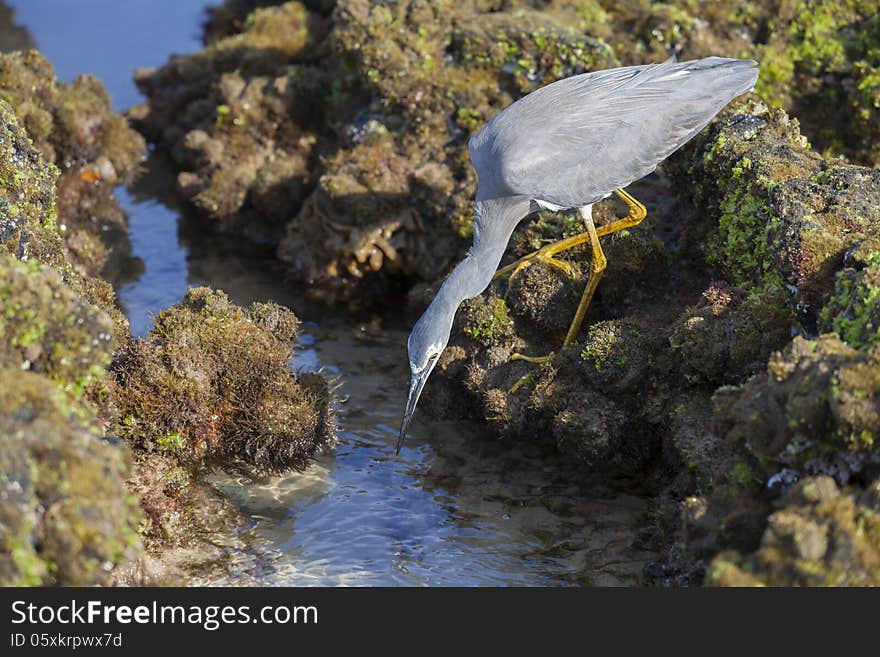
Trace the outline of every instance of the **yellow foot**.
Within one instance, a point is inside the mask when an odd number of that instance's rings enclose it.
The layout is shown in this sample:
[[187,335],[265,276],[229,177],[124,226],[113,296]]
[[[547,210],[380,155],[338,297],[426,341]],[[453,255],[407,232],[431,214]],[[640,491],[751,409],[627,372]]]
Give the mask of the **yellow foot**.
[[552,255],[539,253],[532,258],[526,259],[519,263],[510,275],[508,279],[508,285],[524,270],[537,262],[542,262],[549,266],[560,270],[563,274],[572,279],[576,278],[576,272],[573,266],[569,262],[555,258]]
[[543,364],[551,361],[554,357],[556,353],[552,352],[544,356],[529,356],[517,353],[512,354],[510,358],[512,360],[520,360],[537,364]]
[[[544,364],[549,362],[555,357],[555,353],[551,352],[545,356],[529,356],[517,353],[512,354],[510,360],[520,360],[535,364]],[[531,381],[534,373],[530,372],[522,376],[509,390],[509,394],[513,394],[523,386]]]
[[494,275],[493,279],[497,279],[508,274],[508,285],[524,270],[537,262],[542,262],[549,266],[560,270],[563,274],[572,279],[577,277],[577,270],[569,262],[554,257],[553,253],[543,250],[541,250],[524,257],[518,261],[501,269]]

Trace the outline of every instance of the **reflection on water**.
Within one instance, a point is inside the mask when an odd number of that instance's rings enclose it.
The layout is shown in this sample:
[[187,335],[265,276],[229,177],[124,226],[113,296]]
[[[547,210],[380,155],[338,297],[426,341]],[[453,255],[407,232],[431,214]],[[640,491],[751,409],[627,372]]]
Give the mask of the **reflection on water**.
[[[119,194],[130,215],[131,252],[143,265],[120,274],[115,281],[136,335],[146,334],[153,314],[179,300],[190,285],[210,285],[224,290],[238,303],[269,299],[289,306],[306,321],[293,367],[322,372],[339,381],[341,434],[337,451],[321,456],[304,472],[257,482],[220,477],[215,480],[253,520],[259,546],[244,554],[234,554],[201,577],[198,583],[278,585],[307,584],[548,585],[637,583],[643,564],[656,556],[639,546],[640,528],[646,525],[647,495],[634,495],[632,483],[617,490],[584,479],[584,472],[539,445],[493,441],[471,424],[431,421],[419,413],[399,459],[393,454],[408,378],[405,348],[406,329],[413,320],[387,313],[355,319],[310,302],[298,290],[286,285],[270,256],[233,240],[211,237],[174,197],[174,174],[153,156],[143,177],[130,189]],[[175,12],[158,21],[172,29],[133,41],[120,26],[133,20],[129,8],[142,4],[89,0],[91,31],[127,35],[94,44],[76,30],[62,28],[71,11],[68,4],[43,0],[8,0],[65,78],[74,65],[103,76],[115,98],[129,99],[131,69],[138,65],[159,63],[178,47],[183,33],[197,34],[200,1],[174,0]],[[53,60],[80,47],[101,60],[86,68],[79,59]],[[153,3],[143,3],[151,8],[151,26],[162,13]],[[189,23],[178,25],[181,14]]]

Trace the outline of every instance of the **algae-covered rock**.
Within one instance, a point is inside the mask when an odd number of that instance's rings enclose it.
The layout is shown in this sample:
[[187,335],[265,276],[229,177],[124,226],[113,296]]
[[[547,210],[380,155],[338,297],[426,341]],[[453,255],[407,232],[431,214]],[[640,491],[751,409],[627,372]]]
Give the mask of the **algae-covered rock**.
[[839,334],[848,344],[863,349],[880,342],[880,244],[865,242],[846,254],[849,265],[836,274],[834,290],[826,300],[820,315],[820,328],[824,331],[833,331]]
[[86,302],[64,283],[58,273],[49,267],[35,262],[22,263],[7,255],[0,254],[0,367],[31,371],[44,374],[73,396],[78,397],[102,376],[111,359],[113,348],[113,326],[108,315]]
[[577,349],[568,349],[546,365],[534,366],[511,358],[514,353],[527,353],[530,341],[521,337],[535,335],[530,318],[508,312],[502,299],[486,294],[470,302],[456,320],[452,343],[438,363],[434,377],[440,384],[429,395],[438,395],[439,400],[426,399],[426,411],[443,412],[446,416],[467,414],[486,422],[493,432],[505,438],[548,441],[583,464],[586,470],[610,474],[635,474],[641,472],[658,446],[650,428],[652,410],[643,403],[651,401],[635,393],[640,388],[650,389],[654,384],[652,355],[654,337],[646,334],[644,327],[629,321],[601,322],[592,326]]
[[773,0],[758,2],[735,0],[691,0],[672,2],[595,0],[587,3],[558,0],[551,4],[560,11],[575,9],[582,28],[605,40],[623,63],[634,64],[660,60],[672,54],[683,60],[708,56],[749,57],[761,62],[761,74],[755,88],[761,97],[791,112],[804,122],[807,134],[822,150],[845,154],[862,163],[874,164],[880,161],[877,145],[880,84],[878,50],[880,27],[876,0],[808,0],[804,2]]
[[56,165],[60,171],[57,192],[57,223],[60,234],[64,237],[73,266],[89,276],[99,274],[107,260],[107,250],[101,239],[101,232],[109,227],[125,228],[125,214],[113,196],[114,186],[131,180],[136,173],[146,147],[142,137],[129,128],[124,118],[112,112],[109,96],[100,81],[89,75],[81,75],[71,84],[56,82],[54,69],[38,51],[0,54],[0,96],[9,103],[32,141],[45,160]]
[[106,441],[83,428],[80,417],[89,411],[73,403],[48,380],[35,374],[12,369],[1,369],[0,374],[0,583],[6,586],[47,584],[81,586],[105,584],[110,582],[117,567],[137,556],[140,546],[137,530],[140,520],[136,499],[126,490],[124,482],[129,471],[125,448]]
[[792,320],[785,296],[781,289],[748,293],[741,289],[717,281],[703,293],[703,302],[686,310],[673,330],[670,340],[671,346],[680,352],[683,365],[689,377],[708,381],[719,385],[739,381],[751,374],[763,369],[771,353],[785,345],[791,336]]
[[119,355],[114,366],[118,389],[116,402],[121,415],[120,434],[132,440],[138,449],[175,455],[182,463],[198,470],[217,466],[234,469],[238,463],[264,473],[304,467],[316,451],[333,439],[327,384],[320,376],[294,375],[288,367],[299,320],[288,310],[270,303],[256,303],[246,310],[231,304],[225,294],[204,288],[191,289],[182,303],[160,313],[146,339],[130,343]]
[[[66,247],[59,228],[55,202],[58,169],[44,160],[31,142],[9,105],[0,99],[0,123],[4,127],[0,132],[0,249],[22,261],[39,263],[56,269],[73,291],[88,303],[95,305],[111,317],[117,338],[124,339],[128,332],[127,321],[118,307],[113,289],[105,280],[77,271],[71,263],[71,249]],[[91,238],[86,238],[86,243],[91,243]]]
[[284,224],[297,212],[307,190],[315,136],[307,125],[322,107],[323,77],[311,63],[322,51],[320,44],[326,31],[325,21],[296,1],[281,6],[257,9],[246,18],[241,33],[215,38],[203,52],[175,57],[162,69],[147,69],[137,72],[137,84],[151,102],[131,110],[132,121],[150,139],[169,151],[180,169],[177,188],[224,231],[242,233],[257,241],[273,243],[279,240]]
[[750,554],[744,555],[735,551],[724,552],[713,560],[707,571],[707,584],[719,586],[876,586],[880,583],[880,480],[876,480],[866,490],[840,489],[831,477],[819,476],[803,479],[779,504],[779,509],[771,514],[759,548]]
[[876,235],[880,221],[880,171],[843,165],[819,157],[802,137],[796,123],[783,112],[755,104],[744,111],[730,112],[691,142],[667,167],[676,186],[700,208],[691,227],[693,241],[699,240],[708,260],[729,281],[748,290],[773,290],[786,285],[795,291],[795,299],[813,319],[825,295],[833,289],[835,273],[842,267],[846,251],[865,239]]
[[771,357],[766,375],[755,377],[739,388],[721,390],[716,397],[716,431],[726,440],[744,445],[764,462],[772,461],[797,473],[828,474],[845,484],[866,466],[880,462],[876,439],[880,430],[880,350],[876,347],[860,353],[832,334],[812,341],[797,337],[786,350]]
[[4,101],[0,100],[0,193],[0,243],[5,251],[24,261],[31,259],[60,268],[64,260],[62,241],[57,229],[55,206],[55,182],[58,175],[57,168],[43,159],[33,145],[9,105]]
[[782,13],[776,21],[777,26],[766,44],[756,49],[764,63],[762,80],[757,89],[763,96],[787,108],[804,122],[812,139],[824,150],[845,153],[864,163],[880,163],[880,150],[877,145],[880,132],[880,17],[876,0],[848,0],[844,2],[829,0],[813,0],[801,3],[780,3]]

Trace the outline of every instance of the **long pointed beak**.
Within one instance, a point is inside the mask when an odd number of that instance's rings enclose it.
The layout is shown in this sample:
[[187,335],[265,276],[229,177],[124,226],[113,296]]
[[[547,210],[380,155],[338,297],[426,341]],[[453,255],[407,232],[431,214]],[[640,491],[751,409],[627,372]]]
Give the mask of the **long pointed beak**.
[[412,373],[410,388],[396,449],[398,456],[405,437],[407,428],[411,420],[421,393],[432,368],[426,367],[421,373]]

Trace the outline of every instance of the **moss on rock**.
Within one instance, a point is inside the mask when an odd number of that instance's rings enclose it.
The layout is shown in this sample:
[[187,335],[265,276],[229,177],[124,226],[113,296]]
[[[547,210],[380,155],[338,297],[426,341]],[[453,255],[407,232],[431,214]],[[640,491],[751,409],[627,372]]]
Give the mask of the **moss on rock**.
[[311,456],[333,439],[329,392],[323,379],[317,376],[293,374],[288,367],[299,320],[289,311],[273,304],[253,304],[247,311],[230,303],[224,293],[202,288],[191,289],[182,303],[160,313],[146,339],[130,343],[119,355],[114,367],[118,388],[117,399],[121,420],[118,431],[140,449],[172,455],[195,470],[217,467],[235,468],[237,462],[262,473],[304,467]]
[[85,586],[111,583],[117,568],[137,556],[141,548],[137,530],[140,520],[136,499],[127,491],[124,483],[129,471],[126,449],[108,442],[85,429],[78,418],[87,411],[71,401],[45,378],[22,370],[2,369],[0,373],[0,532],[0,583],[7,586],[43,584]]
[[24,264],[7,255],[0,255],[0,366],[21,370],[28,370],[46,375],[72,396],[79,397],[103,375],[114,348],[112,323],[109,317],[98,309],[84,301],[64,283],[56,271],[44,265],[33,263]]
[[131,181],[136,174],[146,146],[142,137],[129,128],[124,118],[112,112],[109,96],[100,81],[90,75],[81,75],[71,84],[56,82],[54,69],[38,51],[0,54],[0,96],[10,104],[39,152],[47,162],[54,163],[60,171],[57,190],[57,218],[51,216],[66,244],[72,265],[86,275],[99,275],[109,256],[100,238],[107,227],[125,228],[125,214],[113,196],[113,188],[118,184]]
[[719,586],[877,586],[880,582],[880,480],[876,481],[865,490],[839,489],[832,477],[818,476],[801,480],[778,505],[778,510],[771,514],[759,548],[750,554],[729,551],[716,556],[707,570],[707,584]]

